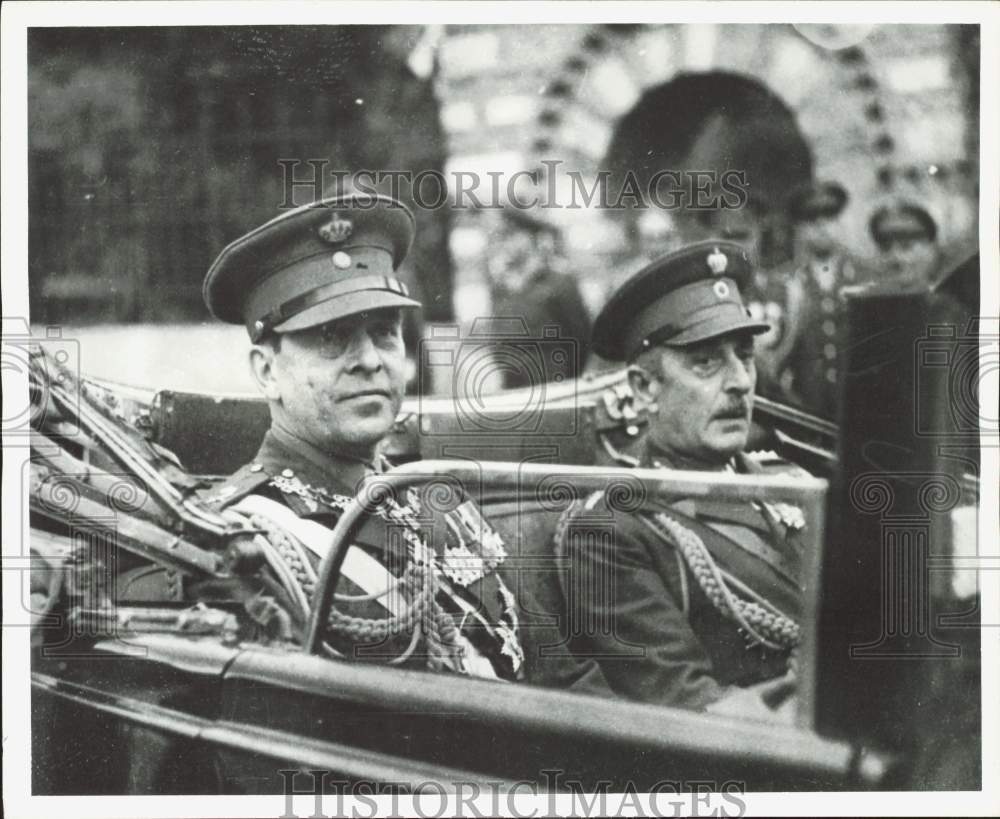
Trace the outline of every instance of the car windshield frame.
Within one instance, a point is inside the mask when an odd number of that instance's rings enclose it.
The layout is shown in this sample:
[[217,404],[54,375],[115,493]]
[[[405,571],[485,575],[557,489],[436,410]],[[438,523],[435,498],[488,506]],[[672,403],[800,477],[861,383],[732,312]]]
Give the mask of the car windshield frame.
[[815,725],[815,713],[817,630],[820,603],[819,586],[823,559],[826,499],[830,484],[824,479],[801,475],[748,475],[674,470],[600,467],[514,462],[428,460],[405,464],[366,480],[331,532],[318,569],[314,600],[303,648],[306,654],[321,655],[324,626],[330,615],[339,574],[350,545],[354,542],[366,521],[386,498],[404,494],[408,489],[445,478],[459,481],[463,487],[472,482],[491,489],[512,488],[520,492],[536,490],[543,481],[559,478],[572,479],[572,486],[581,497],[608,488],[612,482],[641,482],[647,491],[687,497],[703,497],[711,494],[713,499],[758,502],[791,502],[800,506],[808,524],[803,531],[804,575],[802,584],[806,590],[801,626],[803,638],[798,654],[796,727],[812,731]]

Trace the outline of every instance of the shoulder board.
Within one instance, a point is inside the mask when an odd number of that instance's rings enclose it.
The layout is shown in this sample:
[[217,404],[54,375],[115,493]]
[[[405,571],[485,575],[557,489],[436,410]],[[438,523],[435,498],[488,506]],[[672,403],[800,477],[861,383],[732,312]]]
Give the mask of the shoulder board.
[[221,483],[214,486],[201,498],[203,502],[217,509],[222,509],[235,503],[253,492],[272,478],[262,470],[252,471],[249,464],[243,466],[235,473]]
[[560,515],[556,524],[552,540],[556,555],[561,558],[566,557],[566,537],[568,529],[573,525],[593,521],[595,514],[599,517],[607,516],[609,512],[605,509],[597,509],[605,504],[606,499],[604,490],[594,492],[583,498],[577,498],[570,502]]
[[761,472],[768,474],[785,474],[803,477],[811,477],[810,473],[801,467],[783,458],[770,449],[743,453],[751,465],[759,467]]

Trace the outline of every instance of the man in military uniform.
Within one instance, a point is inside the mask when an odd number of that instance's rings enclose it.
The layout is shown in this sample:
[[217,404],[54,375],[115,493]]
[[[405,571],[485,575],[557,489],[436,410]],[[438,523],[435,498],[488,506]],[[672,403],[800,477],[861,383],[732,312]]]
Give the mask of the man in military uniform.
[[868,226],[872,237],[879,250],[884,275],[882,281],[903,286],[930,286],[941,268],[941,254],[937,242],[937,225],[929,213],[918,205],[905,201],[894,201],[874,211]]
[[[203,291],[208,308],[219,320],[244,324],[253,344],[248,357],[252,373],[271,410],[271,425],[255,458],[212,492],[210,502],[264,532],[279,557],[271,565],[300,602],[311,606],[318,562],[330,547],[330,532],[364,480],[387,468],[377,448],[394,423],[405,391],[405,351],[401,333],[402,311],[420,307],[394,273],[406,255],[414,234],[414,216],[398,202],[383,196],[350,195],[320,201],[278,216],[225,248],[207,273]],[[504,544],[470,501],[436,512],[421,505],[417,491],[405,498],[386,498],[346,555],[325,640],[329,652],[355,660],[409,665],[497,679],[522,680],[526,673],[518,603],[498,571],[507,556]],[[541,673],[549,684],[572,685],[589,673],[574,666],[563,677],[551,662]]]
[[[554,227],[525,210],[510,207],[503,211],[502,230],[490,253],[488,268],[491,283],[492,315],[498,318],[515,318],[523,320],[528,339],[548,339],[547,328],[558,328],[559,338],[574,342],[577,361],[569,362],[562,376],[571,379],[581,374],[587,360],[590,338],[590,315],[581,295],[578,283],[572,275],[557,269],[559,262],[559,231]],[[532,373],[515,367],[504,367],[504,388],[534,387]]]
[[[607,680],[618,694],[641,701],[690,708],[762,713],[753,684],[787,687],[791,653],[797,643],[801,599],[798,532],[805,524],[800,509],[786,504],[731,502],[707,498],[647,497],[639,508],[624,509],[608,491],[578,502],[561,525],[556,544],[569,563],[563,593],[587,629],[575,629],[576,652],[598,657]],[[745,453],[755,388],[754,337],[768,327],[750,317],[740,296],[753,271],[744,250],[731,242],[693,244],[651,263],[619,288],[595,321],[594,350],[607,360],[628,363],[632,390],[649,408],[650,425],[639,466],[759,474],[766,467]],[[612,543],[599,535],[610,530]]]
[[768,371],[780,384],[785,394],[804,410],[829,418],[835,409],[839,371],[839,338],[842,328],[844,309],[842,290],[845,286],[864,283],[869,275],[837,240],[838,220],[848,201],[845,189],[832,181],[807,186],[792,196],[789,212],[795,227],[795,262],[791,274],[784,277],[779,309],[765,314],[780,317],[781,329],[775,345],[764,353]]

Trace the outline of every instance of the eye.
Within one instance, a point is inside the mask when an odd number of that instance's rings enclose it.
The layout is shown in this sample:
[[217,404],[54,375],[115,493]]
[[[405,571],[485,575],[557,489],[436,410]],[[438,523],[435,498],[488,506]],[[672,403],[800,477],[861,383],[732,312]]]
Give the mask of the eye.
[[318,335],[318,343],[321,354],[325,357],[336,358],[343,354],[350,342],[351,328],[347,326],[343,322],[335,321],[320,327]]
[[376,345],[383,348],[388,348],[396,346],[401,338],[400,333],[400,323],[388,317],[387,319],[374,321],[369,324],[368,331],[369,336]]
[[689,361],[689,366],[698,376],[705,377],[710,375],[719,369],[722,360],[720,355],[713,351],[702,351],[691,354]]
[[333,323],[324,325],[321,329],[321,337],[324,343],[339,343],[344,341],[345,335],[343,324]]

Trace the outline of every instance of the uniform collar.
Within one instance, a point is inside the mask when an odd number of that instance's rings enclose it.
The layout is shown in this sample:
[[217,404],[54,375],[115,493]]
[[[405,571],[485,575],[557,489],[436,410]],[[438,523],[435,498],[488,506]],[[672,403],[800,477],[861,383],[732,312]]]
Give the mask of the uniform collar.
[[266,434],[254,462],[271,476],[295,477],[305,484],[324,488],[336,494],[354,495],[361,481],[367,476],[380,471],[376,464],[323,452],[311,444],[277,426],[272,426]]
[[[686,464],[678,462],[674,459],[652,439],[652,436],[647,435],[640,464],[641,467],[650,468],[663,468],[689,470],[695,469],[694,464]],[[747,459],[742,453],[737,453],[724,467],[714,470],[706,471],[728,471],[743,472],[748,471],[745,463]]]
[[[736,524],[756,530],[766,536],[770,535],[780,540],[784,538],[784,532],[778,525],[780,514],[771,504],[754,502],[723,500],[711,496],[670,500],[672,508],[693,518],[700,517],[721,523]],[[679,468],[670,462],[666,453],[647,437],[644,453],[640,466],[650,468]],[[721,471],[739,474],[762,474],[765,470],[744,452],[737,452]]]

